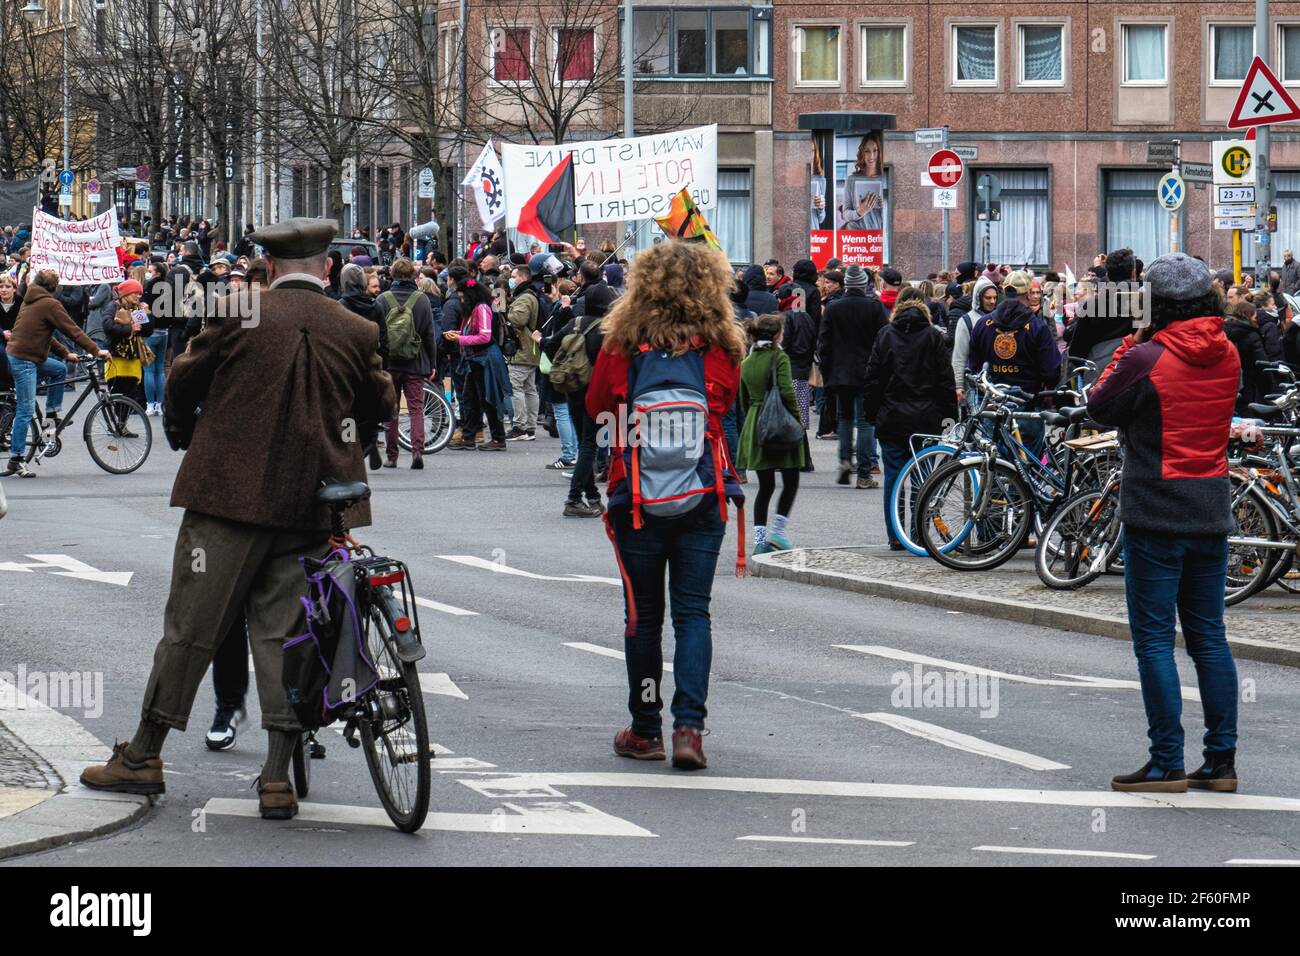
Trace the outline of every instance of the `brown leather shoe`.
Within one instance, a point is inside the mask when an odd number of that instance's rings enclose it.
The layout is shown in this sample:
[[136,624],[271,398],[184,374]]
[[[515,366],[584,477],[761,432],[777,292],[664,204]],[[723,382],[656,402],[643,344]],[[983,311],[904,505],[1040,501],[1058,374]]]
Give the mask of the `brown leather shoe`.
[[260,814],[263,819],[282,820],[292,819],[298,813],[298,804],[292,786],[287,782],[258,784]]
[[617,755],[640,760],[666,760],[666,755],[661,735],[646,739],[638,735],[629,727],[619,731],[614,742],[614,750]]
[[682,727],[674,730],[672,737],[673,749],[672,766],[679,769],[694,770],[707,768],[707,762],[702,747],[702,733],[696,728]]
[[160,758],[152,758],[139,763],[129,762],[126,757],[127,742],[119,742],[114,745],[112,755],[107,763],[101,766],[87,767],[80,776],[81,785],[91,789],[132,794],[155,795],[164,793],[163,763]]
[[476,450],[487,451],[505,451],[508,447],[504,441],[493,440],[485,443],[479,444]]

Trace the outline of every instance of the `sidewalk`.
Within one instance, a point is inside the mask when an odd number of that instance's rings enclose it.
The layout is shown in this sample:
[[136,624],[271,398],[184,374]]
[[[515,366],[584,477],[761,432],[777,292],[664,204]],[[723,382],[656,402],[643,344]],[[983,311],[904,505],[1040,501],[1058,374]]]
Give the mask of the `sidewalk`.
[[61,714],[6,684],[4,698],[18,703],[0,710],[0,859],[50,848],[106,834],[125,826],[142,816],[150,805],[147,797],[92,792],[80,786],[77,779],[84,766],[106,760],[110,751],[71,717]]
[[[754,575],[772,577],[1018,622],[1126,640],[1130,640],[1122,575],[1105,575],[1079,591],[1055,591],[1044,586],[1033,569],[1033,551],[1026,551],[993,572],[952,572],[927,557],[895,552],[877,546],[797,549],[752,557]],[[1227,611],[1228,638],[1236,657],[1300,667],[1300,597],[1274,587]]]

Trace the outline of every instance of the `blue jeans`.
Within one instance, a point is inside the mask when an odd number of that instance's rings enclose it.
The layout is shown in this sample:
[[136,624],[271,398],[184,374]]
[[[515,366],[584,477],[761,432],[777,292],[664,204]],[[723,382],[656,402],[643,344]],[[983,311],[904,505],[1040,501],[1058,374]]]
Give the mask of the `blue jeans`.
[[577,437],[567,401],[564,396],[557,396],[552,405],[552,409],[561,443],[560,457],[567,462],[576,462],[577,450]]
[[50,383],[45,404],[46,414],[57,413],[62,405],[67,368],[64,362],[51,356],[40,365],[8,354],[7,358],[15,386],[16,409],[11,440],[11,456],[17,458],[24,456],[30,423],[34,415],[38,381]]
[[[734,464],[737,460],[739,437],[741,426],[739,419],[739,403],[737,402],[722,416],[721,421],[730,461]],[[744,471],[737,464],[736,469],[737,475],[743,475]]]
[[893,543],[898,540],[890,520],[893,489],[899,475],[912,457],[911,448],[906,444],[881,439],[879,443],[883,474],[883,502],[886,532],[889,542]]
[[143,384],[147,403],[161,403],[164,398],[165,372],[165,357],[169,339],[168,331],[158,331],[143,340],[154,353],[156,357],[153,363],[143,368]]
[[1124,531],[1124,568],[1129,620],[1149,729],[1151,762],[1162,771],[1184,769],[1184,733],[1180,721],[1182,708],[1179,676],[1174,662],[1175,613],[1182,626],[1187,650],[1195,664],[1205,721],[1204,752],[1208,754],[1237,748],[1237,674],[1224,626],[1224,594],[1228,549],[1226,536],[1160,534],[1126,527]]
[[610,515],[625,596],[625,648],[629,690],[628,704],[634,732],[643,737],[661,736],[662,634],[665,610],[665,570],[667,574],[676,647],[673,664],[676,689],[671,704],[674,729],[684,727],[703,729],[712,652],[710,602],[713,579],[725,531],[716,497],[708,494],[697,508],[682,517],[669,519],[646,516],[641,530],[633,529],[630,511],[621,508]]
[[875,425],[863,417],[863,389],[841,387],[836,389],[838,404],[838,414],[837,429],[839,441],[839,461],[844,462],[852,460],[854,456],[854,430],[856,426],[856,461],[858,477],[866,478],[878,463],[875,451]]

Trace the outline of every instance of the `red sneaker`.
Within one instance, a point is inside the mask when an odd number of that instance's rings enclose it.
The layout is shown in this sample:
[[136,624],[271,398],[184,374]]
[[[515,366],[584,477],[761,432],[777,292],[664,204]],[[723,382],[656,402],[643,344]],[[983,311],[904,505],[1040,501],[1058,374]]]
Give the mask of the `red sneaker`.
[[629,727],[617,732],[614,743],[614,750],[617,755],[640,760],[665,760],[666,756],[663,741],[661,736],[645,738],[638,735]]
[[679,769],[694,770],[707,768],[707,762],[702,747],[702,733],[696,728],[682,727],[674,730],[672,737],[673,749],[672,766]]

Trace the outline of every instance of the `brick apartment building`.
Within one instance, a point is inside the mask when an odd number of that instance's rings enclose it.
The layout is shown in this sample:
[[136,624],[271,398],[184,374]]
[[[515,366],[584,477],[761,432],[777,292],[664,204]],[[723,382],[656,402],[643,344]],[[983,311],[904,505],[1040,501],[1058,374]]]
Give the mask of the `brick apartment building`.
[[[1002,183],[1001,220],[990,226],[991,258],[1049,268],[1087,268],[1097,251],[1129,244],[1147,261],[1169,248],[1168,217],[1154,200],[1160,167],[1146,163],[1146,142],[1181,139],[1183,161],[1209,163],[1212,140],[1228,137],[1225,122],[1253,53],[1253,1],[1122,2],[1091,0],[979,5],[960,0],[900,0],[887,6],[781,2],[757,6],[649,0],[635,8],[638,118],[688,103],[690,123],[719,123],[719,205],[710,218],[734,261],[792,260],[806,255],[811,140],[799,127],[800,113],[854,110],[895,114],[896,129],[885,133],[889,258],[911,275],[936,269],[941,259],[941,217],[920,177],[931,147],[914,144],[914,130],[948,124],[953,144],[978,147],[978,160],[969,163],[951,219],[950,261],[977,255],[982,227],[975,222],[974,183],[979,172],[994,171]],[[1272,155],[1279,222],[1274,261],[1300,230],[1300,138],[1293,127],[1275,127]],[[1210,188],[1193,188],[1186,203],[1186,250],[1222,266],[1231,260],[1231,233],[1212,230]],[[1300,96],[1300,2],[1273,2],[1270,64]],[[573,137],[618,135],[622,115],[615,97],[589,128],[574,127]],[[556,46],[542,38],[531,42],[530,55],[542,57]],[[837,154],[837,176],[844,177],[851,157]],[[477,12],[469,21],[481,30],[492,15]],[[623,234],[614,227],[590,227],[592,235]],[[651,242],[655,229],[640,229],[640,245]],[[592,44],[618,44],[614,36],[596,36]],[[609,18],[602,28],[612,34],[618,21]]]

